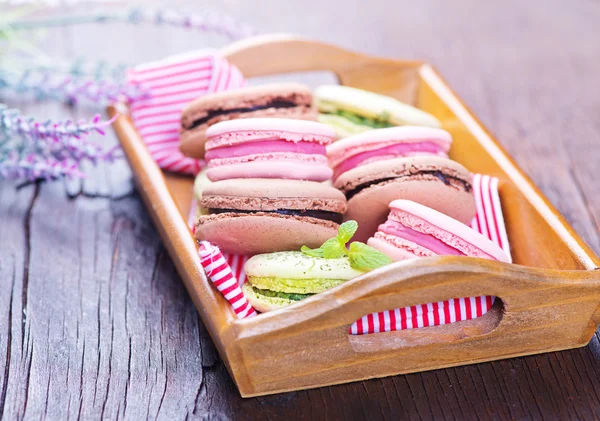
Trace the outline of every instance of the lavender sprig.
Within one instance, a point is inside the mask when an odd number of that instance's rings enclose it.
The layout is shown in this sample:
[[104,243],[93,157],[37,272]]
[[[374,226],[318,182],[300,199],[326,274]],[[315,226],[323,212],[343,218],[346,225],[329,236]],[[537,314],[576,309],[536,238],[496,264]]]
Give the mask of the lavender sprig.
[[8,28],[13,31],[34,29],[88,23],[104,23],[118,21],[122,21],[135,24],[147,22],[159,25],[164,24],[172,26],[199,30],[203,32],[210,32],[223,35],[232,40],[240,39],[255,33],[254,29],[228,15],[214,11],[208,11],[202,14],[185,14],[169,9],[150,9],[137,7],[123,13],[112,13],[108,12],[100,13],[76,14],[10,22]]
[[4,142],[0,142],[0,151],[15,150],[27,150],[44,157],[50,157],[61,160],[72,159],[78,162],[85,159],[93,162],[113,160],[116,149],[106,151],[100,146],[84,138],[91,133],[105,134],[104,129],[115,120],[101,121],[97,114],[91,122],[80,121],[76,122],[69,120],[55,122],[51,120],[40,122],[31,117],[22,116],[18,110],[8,108],[0,104],[0,133],[4,138]]
[[0,178],[16,180],[20,180],[35,181],[40,179],[47,180],[56,180],[62,178],[85,178],[85,174],[80,171],[78,163],[65,160],[58,160],[51,158],[45,158],[32,154],[28,155],[23,159],[16,152],[5,159],[0,161]]
[[208,11],[202,14],[198,14],[186,15],[173,10],[165,9],[160,9],[153,11],[149,11],[139,8],[130,10],[128,20],[133,23],[137,23],[145,21],[152,22],[157,25],[164,24],[172,26],[198,30],[202,32],[210,32],[222,35],[232,40],[238,40],[257,33],[252,27],[239,21],[231,16],[215,11]]
[[0,70],[0,89],[8,89],[19,95],[32,94],[38,99],[53,99],[64,100],[75,103],[82,99],[97,103],[106,103],[118,101],[134,102],[147,97],[150,93],[138,85],[123,83],[118,83],[106,80],[83,79],[72,75],[65,75],[55,74],[51,71],[40,71],[28,70],[20,74]]
[[[34,54],[38,63],[47,63],[43,67],[32,65],[18,68],[9,60],[0,70],[0,89],[8,90],[20,95],[33,94],[36,99],[46,99],[65,100],[73,104],[82,99],[97,103],[105,103],[119,101],[135,102],[148,96],[148,92],[139,86],[133,86],[124,82],[125,66],[119,66],[111,68],[100,61],[92,72],[83,71],[78,60],[65,72],[64,66],[57,66],[54,60],[46,56],[41,51]],[[84,14],[71,14],[22,20],[16,19],[0,23],[0,34],[17,34],[24,30],[30,30],[51,27],[87,23],[103,23],[119,21],[133,24],[148,23],[178,27],[208,33],[220,34],[232,40],[240,39],[255,33],[254,29],[228,15],[211,10],[201,14],[185,14],[169,9],[133,8],[124,12],[96,12]],[[106,71],[113,74],[107,78]]]

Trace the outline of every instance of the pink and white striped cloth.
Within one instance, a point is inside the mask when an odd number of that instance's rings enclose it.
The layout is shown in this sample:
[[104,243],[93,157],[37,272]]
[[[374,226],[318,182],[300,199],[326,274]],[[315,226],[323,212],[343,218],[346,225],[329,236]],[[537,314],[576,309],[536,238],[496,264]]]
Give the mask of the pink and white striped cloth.
[[161,60],[137,66],[127,72],[128,83],[138,85],[149,91],[149,97],[137,101],[130,105],[131,116],[135,126],[147,145],[150,152],[160,167],[169,171],[196,175],[204,165],[203,161],[185,157],[179,150],[179,139],[181,111],[190,101],[207,94],[245,86],[244,79],[240,71],[228,62],[215,50],[202,50],[174,56]]
[[243,272],[243,264],[234,265],[240,259],[230,256],[226,259],[217,247],[206,241],[200,242],[198,253],[201,260],[201,264],[209,278],[229,303],[238,318],[242,318],[251,317],[257,315],[256,311],[250,304],[244,295],[241,286],[238,282],[239,276],[239,271]]
[[354,322],[349,329],[349,333],[354,335],[385,332],[443,325],[459,321],[470,320],[483,315],[492,307],[495,297],[489,296],[480,296],[478,297],[456,298],[449,300],[406,307],[369,314]]
[[511,254],[505,225],[501,207],[498,185],[499,181],[497,178],[479,174],[473,174],[473,189],[475,198],[477,213],[471,224],[473,229],[482,234],[502,248],[512,262]]
[[[435,303],[427,303],[373,313],[362,317],[353,323],[349,329],[349,334],[367,334],[442,325],[466,320],[470,320],[483,315],[492,307],[496,297],[488,296],[477,297],[459,297]],[[507,237],[498,191],[498,179],[487,175],[473,174],[473,189],[476,202],[477,213],[470,226],[497,244],[510,256],[510,249]],[[235,310],[237,308],[245,308],[247,302],[240,287],[247,280],[242,267],[250,256],[223,254],[223,262],[227,262],[227,267],[220,266],[221,270],[225,271],[228,277],[237,279],[238,290],[224,297],[231,303],[238,317],[250,317],[255,315],[256,311],[248,311],[241,315]],[[195,220],[196,209],[193,205],[190,222]],[[200,254],[202,260],[202,247],[206,248],[211,244],[203,241]],[[207,276],[215,283],[207,270]]]

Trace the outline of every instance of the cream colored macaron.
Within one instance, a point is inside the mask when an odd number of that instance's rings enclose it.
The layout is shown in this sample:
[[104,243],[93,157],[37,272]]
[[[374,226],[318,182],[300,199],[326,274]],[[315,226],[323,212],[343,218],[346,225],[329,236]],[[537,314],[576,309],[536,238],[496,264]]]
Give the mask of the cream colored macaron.
[[194,197],[198,204],[196,212],[196,217],[208,214],[208,209],[203,208],[199,205],[202,198],[203,191],[210,185],[214,183],[206,176],[207,168],[204,168],[195,178],[193,187]]
[[335,259],[327,259],[309,256],[301,252],[290,251],[255,255],[247,261],[244,268],[248,281],[244,284],[243,289],[248,299],[255,309],[262,312],[277,309],[331,288],[362,274],[363,272],[352,268],[347,257]]
[[314,93],[315,101],[320,114],[319,121],[332,126],[339,138],[377,128],[408,125],[435,127],[440,127],[440,122],[432,115],[424,111],[390,97],[351,87],[336,85],[324,85],[316,89]]

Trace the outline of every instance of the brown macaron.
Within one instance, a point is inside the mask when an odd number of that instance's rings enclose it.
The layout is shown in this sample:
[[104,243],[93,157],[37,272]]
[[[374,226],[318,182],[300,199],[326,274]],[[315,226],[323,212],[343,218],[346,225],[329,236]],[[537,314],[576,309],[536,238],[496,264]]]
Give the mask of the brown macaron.
[[389,212],[389,204],[393,201],[399,199],[411,200],[434,209],[466,224],[470,223],[476,212],[475,202],[471,184],[472,174],[460,164],[447,158],[432,156],[414,156],[378,161],[356,167],[340,175],[333,184],[344,193],[348,201],[348,208],[344,220],[357,220],[359,229],[353,238],[359,241],[365,241],[376,232],[379,225],[385,222]]
[[326,184],[308,181],[275,179],[231,179],[215,182],[204,189],[200,205],[208,210],[208,215],[200,216],[196,229],[196,239],[206,240],[220,247],[223,252],[249,255],[279,251],[300,250],[301,246],[318,247],[329,238],[336,236],[338,227],[346,210],[346,199],[340,191]]
[[190,103],[182,112],[181,122],[180,149],[184,155],[202,160],[205,152],[204,147],[207,139],[205,133],[210,126],[222,121],[244,118],[255,118],[262,117],[297,119],[317,121],[317,112],[313,105],[313,98],[311,90],[308,86],[295,83],[277,83],[251,87],[246,87],[204,96]]

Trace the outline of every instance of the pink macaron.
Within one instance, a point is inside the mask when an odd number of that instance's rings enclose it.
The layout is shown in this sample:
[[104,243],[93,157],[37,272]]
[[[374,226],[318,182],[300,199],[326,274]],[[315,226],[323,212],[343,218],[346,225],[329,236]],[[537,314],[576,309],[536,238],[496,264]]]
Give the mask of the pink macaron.
[[205,158],[208,164],[207,177],[212,181],[239,178],[271,178],[304,180],[321,182],[330,179],[332,175],[326,155],[326,146],[334,140],[335,134],[332,128],[323,124],[310,121],[273,118],[251,118],[221,122],[210,127],[206,132],[207,140]]
[[368,244],[387,255],[395,261],[418,257],[445,255],[470,256],[510,263],[511,259],[500,247],[468,226],[444,214],[425,206],[409,200],[396,200],[390,203],[390,213],[386,222],[380,225],[377,232],[368,240]]
[[250,255],[280,251],[298,251],[304,245],[313,248],[321,246],[326,240],[336,236],[343,215],[346,210],[346,199],[340,191],[325,183],[298,180],[264,179],[237,179],[223,180],[212,183],[203,190],[200,206],[207,211],[198,218],[195,235],[197,239],[209,241],[226,253]]
[[334,171],[334,180],[340,175],[358,166],[381,160],[420,155],[433,155],[447,158],[452,140],[451,135],[444,130],[435,128],[411,126],[402,126],[372,130],[342,139],[328,146],[327,153],[330,164]]

